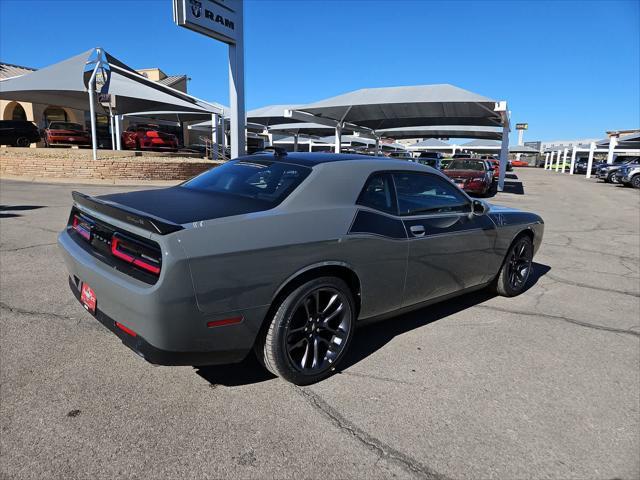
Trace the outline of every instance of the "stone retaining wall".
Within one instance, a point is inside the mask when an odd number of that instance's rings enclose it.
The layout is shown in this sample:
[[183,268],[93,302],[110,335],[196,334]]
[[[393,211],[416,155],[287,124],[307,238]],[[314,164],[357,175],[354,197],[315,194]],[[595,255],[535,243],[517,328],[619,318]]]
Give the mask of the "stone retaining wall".
[[11,151],[16,149],[0,149],[0,176],[15,177],[44,178],[57,178],[87,180],[151,180],[155,181],[172,180],[185,180],[220,164],[212,161],[180,158],[122,157],[101,158],[100,151],[98,161],[91,160],[91,151],[60,150],[60,154],[53,150],[49,150],[44,154],[31,154],[27,152]]

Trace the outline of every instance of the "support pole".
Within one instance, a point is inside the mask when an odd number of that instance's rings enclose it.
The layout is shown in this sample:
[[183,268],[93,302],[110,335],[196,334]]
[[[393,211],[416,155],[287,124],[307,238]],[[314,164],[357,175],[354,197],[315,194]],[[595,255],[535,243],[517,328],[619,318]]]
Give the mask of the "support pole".
[[336,126],[335,129],[335,143],[334,152],[337,153],[341,153],[341,134],[342,130],[341,126]]
[[[236,22],[237,32],[237,43],[229,45],[229,95],[231,114],[230,121],[231,143],[231,159],[246,154],[246,120],[244,86],[244,46],[243,21]],[[243,19],[243,2],[237,2],[237,12],[238,18]]]
[[117,115],[115,116],[116,138],[116,149],[120,151],[121,150],[122,150],[121,142],[122,126],[122,122],[123,118],[122,115]]
[[568,148],[564,148],[563,155],[563,161],[562,166],[561,173],[565,173],[566,159],[567,161]]
[[375,142],[375,156],[379,156],[380,154],[380,137],[376,137]]
[[572,149],[571,162],[570,166],[570,170],[569,174],[572,175],[574,174],[575,164],[576,159],[577,147],[575,144]]
[[590,144],[587,168],[586,177],[587,179],[591,178],[591,174],[594,156],[595,149],[596,147],[595,142],[591,142]]
[[211,117],[212,128],[211,129],[211,142],[212,156],[212,160],[218,160],[218,141],[217,137],[218,127],[218,115],[214,113]]
[[220,118],[220,128],[222,156],[224,160],[226,157],[227,142],[226,129],[226,120],[223,115]]
[[100,66],[100,62],[97,62],[92,74],[89,80],[88,85],[88,90],[90,109],[90,115],[92,147],[92,154],[93,160],[97,160],[97,133],[96,129],[95,106],[95,80],[98,69]]
[[612,164],[613,162],[613,158],[614,150],[618,142],[618,138],[616,137],[610,137],[608,152],[607,157],[607,164]]
[[111,140],[112,141],[111,148],[113,151],[115,148],[115,123],[111,105],[109,106],[110,120]]
[[508,122],[504,121],[502,136],[502,141],[499,160],[499,176],[498,191],[503,191],[507,165],[508,161],[509,132]]
[[293,151],[296,152],[298,151],[299,133],[294,133],[293,138],[294,138]]
[[545,155],[545,160],[544,167],[545,171],[548,167],[549,156],[550,156],[549,152],[548,151]]
[[560,150],[557,151],[556,160],[555,171],[556,173],[559,172],[560,163],[560,159],[562,151]]

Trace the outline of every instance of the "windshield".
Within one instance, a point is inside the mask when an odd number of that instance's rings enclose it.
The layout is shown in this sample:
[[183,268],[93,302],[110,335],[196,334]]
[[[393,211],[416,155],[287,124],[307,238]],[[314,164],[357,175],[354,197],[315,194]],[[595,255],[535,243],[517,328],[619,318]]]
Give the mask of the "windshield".
[[80,124],[67,122],[52,122],[49,127],[50,129],[65,130],[81,131],[85,130],[83,128]]
[[447,170],[466,170],[485,171],[485,165],[483,161],[479,160],[455,159],[449,163],[446,167]]
[[184,183],[182,187],[196,190],[212,192],[255,199],[268,202],[271,208],[277,205],[293,191],[311,172],[310,168],[286,163],[267,161],[256,160],[255,161],[246,160],[229,162],[219,167],[210,170]]

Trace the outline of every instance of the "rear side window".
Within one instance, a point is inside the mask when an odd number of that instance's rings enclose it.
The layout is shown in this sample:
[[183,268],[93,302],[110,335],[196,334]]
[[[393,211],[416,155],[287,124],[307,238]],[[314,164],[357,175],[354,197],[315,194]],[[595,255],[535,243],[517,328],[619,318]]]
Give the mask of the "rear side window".
[[467,198],[451,183],[435,175],[407,172],[409,173],[394,173],[393,177],[397,194],[399,211],[401,215],[412,215],[428,213],[470,212],[470,204]]
[[397,212],[393,191],[391,174],[386,173],[379,173],[371,176],[367,181],[357,201],[358,204],[389,213],[396,214]]
[[278,162],[262,161],[233,161],[208,171],[184,183],[181,187],[197,190],[255,199],[265,202],[271,208],[283,201],[310,173],[311,169],[307,167]]

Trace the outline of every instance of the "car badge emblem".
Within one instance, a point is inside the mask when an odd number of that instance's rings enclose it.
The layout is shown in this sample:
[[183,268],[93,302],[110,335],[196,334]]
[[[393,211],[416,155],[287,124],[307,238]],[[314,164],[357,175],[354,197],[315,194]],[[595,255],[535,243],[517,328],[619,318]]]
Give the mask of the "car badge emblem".
[[196,0],[190,0],[191,9],[193,14],[197,19],[201,16],[202,8],[202,4],[200,1]]

